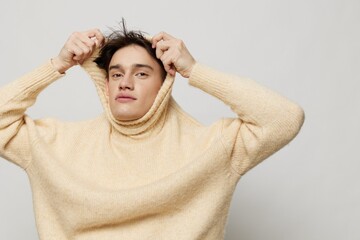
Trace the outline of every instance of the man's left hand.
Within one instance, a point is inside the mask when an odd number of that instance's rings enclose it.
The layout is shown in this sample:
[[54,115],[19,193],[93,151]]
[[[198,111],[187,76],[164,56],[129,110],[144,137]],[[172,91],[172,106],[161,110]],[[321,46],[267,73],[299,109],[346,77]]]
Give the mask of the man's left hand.
[[160,32],[152,38],[152,47],[156,49],[156,56],[162,61],[166,71],[171,75],[174,76],[177,71],[185,78],[189,78],[191,72],[196,62],[195,60],[186,47],[183,41],[179,39],[177,39],[170,35],[164,32]]

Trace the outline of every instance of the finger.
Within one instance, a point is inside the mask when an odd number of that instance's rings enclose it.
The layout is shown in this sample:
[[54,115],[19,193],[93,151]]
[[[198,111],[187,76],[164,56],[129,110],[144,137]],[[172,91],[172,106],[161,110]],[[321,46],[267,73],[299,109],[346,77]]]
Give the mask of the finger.
[[74,43],[75,42],[69,42],[64,45],[62,53],[64,53],[64,59],[69,59],[69,60],[73,59],[74,55],[75,57],[78,51],[77,50],[76,51],[77,47]]
[[176,39],[173,36],[165,32],[161,32],[157,34],[151,39],[157,41],[163,40],[167,40]]
[[73,45],[72,52],[74,52],[74,55],[72,59],[79,62],[80,64],[88,58],[92,53],[96,47],[97,45],[97,39],[90,39],[91,33],[90,35],[87,33],[86,33],[78,35],[74,40],[72,40]]
[[165,71],[171,75],[174,76],[175,72],[174,67],[171,65],[164,65]]
[[81,55],[86,55],[91,54],[93,48],[95,44],[92,40],[89,40],[93,43],[85,42],[84,42],[80,40],[79,40],[75,42],[76,47],[81,50]]
[[96,47],[98,47],[102,46],[105,41],[105,37],[104,36],[99,29],[92,29],[87,32],[88,36],[92,41],[96,43]]
[[161,40],[165,41],[168,40],[175,39],[174,37],[169,34],[165,32],[161,32],[159,33],[154,36],[153,35],[152,42],[152,47],[155,48],[158,42],[162,41]]
[[156,55],[163,63],[166,71],[170,74],[174,76],[177,70],[176,67],[178,60],[181,55],[182,49],[182,41],[174,38],[170,38],[169,40],[162,40],[156,44]]
[[161,41],[157,42],[156,47],[157,48],[162,49],[160,50],[165,51],[167,50],[172,46],[174,45],[174,41],[172,40],[168,40],[166,41]]
[[75,42],[79,40],[81,41],[88,46],[92,48],[94,47],[94,45],[98,46],[103,43],[104,39],[104,38],[101,32],[97,29],[93,29],[85,32],[74,32],[71,36],[70,41],[75,41]]
[[[72,60],[74,61],[78,61],[82,59],[87,55],[85,54],[89,51],[87,50],[86,50],[82,47],[81,47],[76,44],[73,45],[67,49],[69,52],[73,54],[72,56]],[[85,47],[87,48],[86,45]]]
[[[96,41],[97,41],[96,37],[90,37],[93,35],[88,35],[87,33],[83,33],[79,35],[73,40],[78,46],[85,45],[89,48],[92,49],[96,46]],[[81,43],[83,44],[79,44],[80,43]]]
[[170,46],[171,45],[164,43],[166,42],[160,41],[162,42],[158,42],[156,45],[156,50],[155,50],[157,58],[159,58],[160,60],[161,56],[165,53],[164,52],[169,50]]
[[170,73],[169,74],[174,76],[176,72],[176,68],[174,64],[174,55],[172,53],[166,52],[162,55],[161,60],[164,66],[166,72]]
[[94,37],[85,42],[82,43],[87,46],[89,50],[89,52],[85,53],[87,56],[91,56],[91,55],[97,47],[101,46],[100,45],[99,41]]

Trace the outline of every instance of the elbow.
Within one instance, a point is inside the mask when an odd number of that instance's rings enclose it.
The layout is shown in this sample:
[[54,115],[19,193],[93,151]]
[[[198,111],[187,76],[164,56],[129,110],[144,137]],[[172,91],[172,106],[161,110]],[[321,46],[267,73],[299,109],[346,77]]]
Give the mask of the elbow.
[[305,119],[305,114],[304,110],[300,105],[296,104],[295,104],[291,111],[289,115],[290,115],[288,119],[288,128],[289,140],[295,138],[301,129],[304,123]]
[[296,123],[298,131],[299,131],[304,123],[305,119],[305,112],[303,108],[300,105],[296,105],[296,108],[294,112],[295,118]]

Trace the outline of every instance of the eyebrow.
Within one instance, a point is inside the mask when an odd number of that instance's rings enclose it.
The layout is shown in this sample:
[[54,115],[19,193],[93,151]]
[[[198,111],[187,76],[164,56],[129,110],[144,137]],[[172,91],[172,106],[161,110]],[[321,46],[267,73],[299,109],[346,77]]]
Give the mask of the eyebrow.
[[[149,66],[151,65],[136,63],[138,64],[135,64],[131,65],[131,68],[147,68],[153,71],[154,70],[153,67]],[[109,71],[111,71],[113,69],[123,69],[123,66],[120,64],[117,64],[109,66]]]

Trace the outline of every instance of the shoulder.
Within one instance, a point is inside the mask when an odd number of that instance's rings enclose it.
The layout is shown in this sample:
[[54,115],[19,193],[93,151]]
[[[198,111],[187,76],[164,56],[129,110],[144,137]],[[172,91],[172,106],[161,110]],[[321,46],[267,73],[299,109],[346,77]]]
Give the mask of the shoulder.
[[45,139],[62,138],[69,138],[74,137],[77,135],[81,135],[86,134],[90,132],[95,133],[100,132],[104,132],[104,130],[108,128],[109,124],[104,115],[104,113],[94,118],[85,120],[77,121],[65,121],[54,118],[49,118],[37,119],[33,121],[30,119],[28,119],[28,125],[32,125],[36,130],[37,134],[38,134]]
[[188,113],[183,110],[177,102],[173,99],[171,99],[170,104],[169,111],[169,116],[176,116],[177,119],[181,120],[182,123],[185,124],[193,126],[195,128],[199,128],[206,127],[194,118]]
[[167,121],[171,122],[179,128],[183,134],[188,133],[191,135],[203,136],[205,135],[209,137],[211,136],[220,135],[224,124],[224,119],[220,119],[209,125],[206,125],[200,122],[188,113],[182,109],[180,105],[176,101],[172,99],[170,103],[169,112]]

